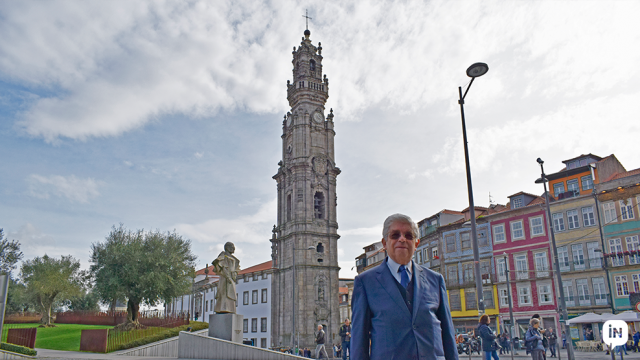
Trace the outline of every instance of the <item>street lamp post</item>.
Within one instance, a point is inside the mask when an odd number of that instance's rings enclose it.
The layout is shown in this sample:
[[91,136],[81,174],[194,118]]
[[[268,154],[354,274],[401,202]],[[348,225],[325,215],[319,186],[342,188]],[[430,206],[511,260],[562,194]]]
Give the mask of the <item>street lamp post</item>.
[[[513,360],[515,349],[513,338],[513,331],[515,328],[512,305],[511,284],[510,286],[509,270],[508,257],[505,251],[503,257],[505,261],[505,272],[507,285],[508,295],[508,301],[510,321],[510,332],[509,336],[511,345],[511,359]],[[518,338],[519,340],[519,335]]]
[[459,89],[459,100],[458,102],[460,106],[462,125],[463,139],[465,158],[467,182],[470,214],[472,243],[473,252],[476,289],[478,308],[478,316],[484,315],[484,308],[482,284],[479,257],[479,253],[476,230],[476,224],[475,211],[469,161],[468,146],[464,110],[464,100],[472,84],[476,77],[480,77],[488,72],[488,65],[484,63],[475,63],[468,68],[466,72],[468,76],[472,78],[463,95],[461,86]]
[[296,250],[311,250],[315,249],[314,246],[310,246],[305,249],[297,249],[294,247],[292,247],[292,251],[293,255],[292,258],[293,264],[292,268],[293,272],[292,303],[293,312],[292,313],[292,322],[291,343],[291,348],[294,349],[294,343],[296,331],[296,324],[295,320],[296,308],[296,267],[295,254]]
[[536,161],[540,164],[541,170],[541,181],[544,187],[545,201],[546,205],[548,226],[551,236],[553,255],[556,275],[561,306],[561,312],[564,322],[565,333],[568,340],[567,349],[567,355],[569,360],[575,360],[571,340],[570,326],[567,322],[568,318],[566,303],[565,299],[561,273],[559,266],[559,261],[558,257],[554,231],[551,221],[550,203],[546,183],[547,181],[543,166],[544,161],[539,157]]

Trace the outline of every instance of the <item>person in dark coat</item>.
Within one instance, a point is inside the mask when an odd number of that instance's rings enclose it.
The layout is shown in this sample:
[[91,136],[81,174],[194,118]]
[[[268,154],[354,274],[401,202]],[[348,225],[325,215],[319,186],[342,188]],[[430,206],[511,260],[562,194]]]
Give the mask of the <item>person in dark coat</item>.
[[551,327],[545,332],[545,337],[547,338],[549,346],[551,353],[550,357],[556,357],[556,352],[557,336]]
[[482,348],[485,354],[485,360],[491,360],[492,356],[496,360],[500,360],[496,350],[495,342],[496,336],[493,332],[489,327],[490,320],[489,315],[485,314],[480,317],[479,321],[478,332],[482,341]]

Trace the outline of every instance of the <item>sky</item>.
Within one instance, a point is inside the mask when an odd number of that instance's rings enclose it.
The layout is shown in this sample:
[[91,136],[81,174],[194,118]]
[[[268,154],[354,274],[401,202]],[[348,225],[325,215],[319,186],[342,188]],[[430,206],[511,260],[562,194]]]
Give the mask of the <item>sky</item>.
[[286,81],[292,79],[292,48],[299,45],[305,28],[304,10],[309,10],[311,41],[323,43],[323,68],[331,85],[326,109],[334,108],[336,165],[343,171],[337,179],[340,277],[354,277],[355,260],[364,246],[380,240],[383,220],[397,211],[411,216],[416,222],[444,209],[463,210],[468,204],[457,87],[469,84],[465,69],[475,62],[487,62],[490,72],[475,80],[464,102],[476,206],[508,202],[507,196],[522,191],[542,195],[537,158],[542,157],[548,174],[562,169],[564,160],[583,154],[615,155],[628,170],[640,167],[637,155],[640,131],[636,106],[640,101],[640,32],[637,25],[639,1],[322,1],[157,1],[0,1],[0,224],[7,238],[20,241],[26,259],[44,255],[73,255],[88,269],[92,244],[103,241],[114,224],[133,229],[174,231],[190,239],[200,268],[215,258],[227,240],[235,243],[242,268],[270,260],[270,232],[276,221],[276,175],[281,154],[282,116],[287,112]]

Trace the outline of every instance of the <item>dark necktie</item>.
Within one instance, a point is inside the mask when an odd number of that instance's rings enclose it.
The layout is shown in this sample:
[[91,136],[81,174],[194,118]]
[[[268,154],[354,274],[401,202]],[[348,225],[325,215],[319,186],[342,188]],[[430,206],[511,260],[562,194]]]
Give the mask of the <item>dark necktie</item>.
[[401,277],[401,284],[406,290],[408,283],[409,285],[409,279],[408,272],[405,266],[404,265],[400,265],[398,272],[400,273]]

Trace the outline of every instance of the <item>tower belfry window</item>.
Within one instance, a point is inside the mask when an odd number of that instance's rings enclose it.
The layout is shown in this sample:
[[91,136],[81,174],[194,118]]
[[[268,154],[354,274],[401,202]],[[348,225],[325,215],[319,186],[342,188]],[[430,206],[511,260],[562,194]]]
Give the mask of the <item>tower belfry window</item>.
[[314,59],[310,60],[310,71],[315,71],[316,67],[316,64],[314,60],[312,60]]
[[291,219],[291,209],[292,205],[291,194],[289,194],[287,195],[286,212],[286,217],[287,221],[290,221]]
[[324,194],[321,192],[316,192],[314,196],[314,218],[319,219],[324,219],[325,207],[325,203]]

